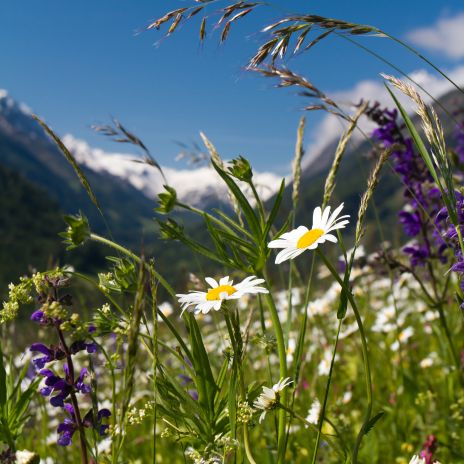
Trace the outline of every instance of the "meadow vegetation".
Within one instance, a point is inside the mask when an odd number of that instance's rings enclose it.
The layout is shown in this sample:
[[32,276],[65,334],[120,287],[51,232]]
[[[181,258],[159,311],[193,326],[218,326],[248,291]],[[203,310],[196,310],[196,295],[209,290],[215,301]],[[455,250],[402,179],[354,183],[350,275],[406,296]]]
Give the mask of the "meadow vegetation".
[[[409,80],[384,75],[386,91],[392,95],[390,109],[365,100],[348,111],[306,79],[281,64],[287,55],[307,53],[330,34],[346,41],[366,34],[382,36],[417,55],[416,51],[378,28],[306,14],[290,14],[263,29],[265,39],[247,65],[250,70],[276,80],[279,87],[296,87],[310,103],[305,110],[329,112],[346,123],[317,204],[311,205],[312,221],[301,225],[297,220],[302,198],[301,166],[304,155],[305,118],[297,128],[291,187],[291,209],[283,214],[284,179],[271,201],[263,201],[255,184],[252,166],[245,157],[225,161],[206,135],[201,134],[214,172],[227,185],[230,210],[205,211],[179,201],[175,190],[168,185],[158,199],[159,230],[166,247],[185,247],[213,264],[214,274],[190,273],[187,283],[167,282],[156,258],[118,244],[110,234],[94,234],[85,215],[67,216],[63,240],[74,253],[92,244],[108,254],[108,270],[93,276],[77,268],[61,267],[36,271],[11,284],[0,314],[2,337],[0,362],[0,462],[45,463],[262,463],[441,464],[464,462],[464,347],[463,343],[464,199],[461,186],[464,175],[464,150],[462,126],[446,107],[440,109],[456,122],[457,146],[448,147],[437,112],[422,100],[427,91]],[[267,6],[259,2],[238,2],[225,6],[215,0],[202,0],[169,12],[148,26],[148,30],[165,28],[169,36],[184,22],[197,21],[201,42],[218,29],[221,41],[227,41],[235,23]],[[344,179],[338,176],[350,137],[358,130],[372,142],[373,162],[369,177],[357,179],[363,192],[355,208],[333,198]],[[377,213],[374,194],[385,171],[401,182],[403,207],[398,211],[396,227],[401,227],[408,242],[398,248],[382,239],[388,231]],[[68,150],[45,123],[39,121],[67,157],[97,210],[105,217],[91,186]],[[178,212],[198,217],[209,239],[200,240],[180,223]],[[376,218],[367,233],[378,237],[375,248],[364,245],[368,209]],[[25,351],[17,315],[27,315],[30,335]],[[415,124],[401,102],[407,101],[416,110],[420,123]],[[374,132],[366,135],[359,126],[365,118],[376,124]],[[140,146],[141,141],[121,126],[126,142]],[[99,294],[99,304],[84,297],[86,287]],[[159,170],[157,162],[148,155],[144,161]]]

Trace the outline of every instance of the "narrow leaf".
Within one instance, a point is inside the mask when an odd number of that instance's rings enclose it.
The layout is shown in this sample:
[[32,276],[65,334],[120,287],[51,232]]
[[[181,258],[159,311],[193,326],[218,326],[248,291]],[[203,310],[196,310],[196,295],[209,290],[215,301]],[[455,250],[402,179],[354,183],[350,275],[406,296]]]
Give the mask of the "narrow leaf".
[[99,212],[103,215],[102,211],[96,197],[93,192],[91,187],[85,175],[72,154],[63,143],[60,138],[56,135],[48,125],[36,115],[33,115],[33,119],[35,119],[42,127],[45,131],[56,144],[67,160],[70,163],[82,185],[86,191],[93,204],[95,205]]

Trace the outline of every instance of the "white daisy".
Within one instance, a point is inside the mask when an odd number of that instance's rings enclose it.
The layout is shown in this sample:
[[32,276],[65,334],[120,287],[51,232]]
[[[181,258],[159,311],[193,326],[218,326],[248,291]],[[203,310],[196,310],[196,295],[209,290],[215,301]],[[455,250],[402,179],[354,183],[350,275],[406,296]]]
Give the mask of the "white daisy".
[[322,211],[320,207],[315,208],[313,215],[313,221],[311,230],[304,226],[300,226],[296,229],[282,235],[278,239],[271,241],[268,245],[269,248],[283,248],[277,255],[275,263],[279,264],[289,259],[293,259],[298,256],[306,250],[316,249],[318,245],[328,241],[335,243],[337,242],[337,237],[329,232],[343,228],[350,222],[346,219],[350,215],[338,216],[343,208],[343,203],[330,214],[331,209],[330,205]]
[[280,398],[280,392],[293,382],[289,377],[280,380],[277,384],[273,385],[272,389],[265,386],[263,386],[263,391],[261,395],[256,399],[253,405],[256,409],[263,410],[259,420],[260,424],[263,420],[268,410],[271,410],[278,406]]
[[227,300],[238,299],[247,294],[269,293],[267,289],[258,285],[263,283],[265,279],[259,279],[254,276],[250,276],[246,278],[240,283],[236,284],[226,276],[217,281],[209,276],[204,280],[209,284],[210,288],[206,292],[198,291],[192,291],[187,294],[177,294],[178,299],[182,306],[182,312],[186,310],[189,306],[195,306],[194,311],[196,314],[201,313],[206,314],[213,309],[217,312],[221,307],[223,300]]
[[409,464],[425,464],[425,459],[418,457],[420,456],[414,455],[411,460]]
[[[321,405],[318,399],[315,399],[312,404],[308,412],[308,414],[305,420],[311,424],[317,425],[319,420],[321,409]],[[304,426],[307,428],[308,426],[309,425]]]

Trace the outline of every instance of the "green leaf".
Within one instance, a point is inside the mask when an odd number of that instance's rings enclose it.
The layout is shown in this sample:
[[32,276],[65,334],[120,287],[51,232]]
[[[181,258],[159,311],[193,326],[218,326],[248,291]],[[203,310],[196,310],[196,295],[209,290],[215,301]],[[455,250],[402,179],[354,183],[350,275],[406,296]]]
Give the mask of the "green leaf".
[[204,346],[200,331],[195,317],[190,313],[188,313],[186,319],[188,326],[191,344],[191,348],[193,357],[193,365],[196,375],[195,381],[197,386],[199,397],[198,401],[204,409],[208,411],[210,420],[212,421],[214,414],[214,405],[215,395],[217,391],[217,386],[212,371],[208,355]]
[[451,193],[447,194],[442,184],[440,177],[435,168],[433,160],[425,146],[411,119],[394,94],[388,86],[386,87],[392,97],[402,116],[408,130],[413,140],[429,171],[440,190],[444,202],[454,225],[458,224],[457,214],[454,207],[455,202],[451,201],[449,195],[454,196],[454,188],[451,188]]
[[71,165],[75,172],[79,180],[86,191],[89,197],[100,213],[103,217],[102,211],[96,197],[93,192],[89,182],[72,154],[63,143],[60,139],[45,122],[36,115],[31,116],[37,121],[56,144],[67,160]]
[[226,247],[224,242],[219,235],[218,231],[214,228],[210,220],[205,213],[204,218],[205,222],[211,238],[216,249],[217,254],[226,262],[229,260],[229,256],[228,256]]
[[228,172],[234,177],[242,181],[247,183],[251,182],[253,175],[252,169],[249,161],[242,156],[240,156],[232,160],[232,167],[228,167]]
[[166,239],[173,240],[179,240],[190,248],[195,252],[201,254],[214,261],[216,261],[222,264],[228,265],[231,263],[226,262],[219,256],[208,248],[186,236],[175,221],[171,219],[164,221],[157,219],[157,221],[160,227],[162,237]]
[[[217,214],[224,220],[232,227],[236,229],[237,231],[238,232],[254,241],[254,237],[253,236],[250,232],[246,230],[237,223],[230,218],[223,212],[217,209],[213,209],[213,211]],[[231,234],[234,231],[230,231]]]
[[237,406],[236,389],[238,380],[237,377],[237,367],[235,361],[232,370],[232,374],[230,380],[228,395],[229,420],[231,437],[234,439],[236,438],[236,426]]
[[380,411],[380,412],[370,419],[368,423],[366,425],[364,430],[364,434],[366,435],[372,430],[375,425],[385,414],[385,412],[384,411]]
[[259,243],[261,235],[261,230],[259,222],[254,210],[238,186],[228,174],[212,161],[213,166],[214,168],[227,185],[229,189],[237,200],[244,214],[248,224],[253,233],[255,242]]
[[349,284],[350,270],[350,266],[347,265],[345,272],[343,285],[341,291],[338,310],[337,311],[337,317],[339,320],[344,318],[346,314],[347,310],[348,302],[348,292],[350,292]]
[[407,112],[396,97],[389,87],[387,85],[387,89],[399,110],[405,123],[408,130],[415,144],[435,181],[439,185],[441,185],[432,159],[413,123]]
[[68,225],[68,227],[65,232],[58,234],[65,239],[64,242],[67,246],[67,250],[71,250],[83,244],[90,238],[91,234],[89,223],[86,217],[81,213],[75,215],[67,215],[63,218]]
[[163,192],[158,195],[158,202],[159,206],[154,210],[161,214],[166,214],[172,211],[176,205],[177,201],[177,193],[175,189],[167,185],[164,185],[166,192]]
[[273,206],[269,215],[263,232],[262,241],[265,241],[270,230],[278,213],[283,197],[285,189],[285,178],[282,181]]

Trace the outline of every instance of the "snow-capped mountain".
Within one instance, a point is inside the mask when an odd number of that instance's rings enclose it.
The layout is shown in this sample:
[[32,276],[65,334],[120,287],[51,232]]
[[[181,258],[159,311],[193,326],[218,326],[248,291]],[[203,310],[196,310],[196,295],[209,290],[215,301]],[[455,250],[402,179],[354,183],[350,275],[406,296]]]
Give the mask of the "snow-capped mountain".
[[[99,149],[90,147],[85,141],[77,139],[70,135],[64,135],[63,142],[74,155],[79,164],[97,172],[103,172],[128,181],[132,186],[141,191],[149,198],[153,198],[163,190],[163,179],[158,170],[149,165],[135,161],[136,156],[122,153],[109,153]],[[162,167],[169,185],[175,188],[180,199],[196,207],[206,207],[214,203],[221,203],[225,197],[226,189],[224,183],[211,166],[177,169],[169,167]],[[255,182],[264,200],[270,198],[280,186],[281,178],[270,172],[254,173]],[[241,184],[242,187],[246,193],[246,184]]]
[[[72,214],[82,210],[89,218],[95,231],[102,233],[108,233],[106,221],[115,237],[124,242],[140,243],[140,237],[150,230],[154,232],[154,226],[151,221],[155,204],[127,181],[104,172],[99,172],[83,166],[84,171],[106,215],[104,221],[88,197],[68,162],[32,116],[31,110],[16,101],[4,91],[0,91],[0,163],[40,189],[59,205],[62,213]],[[24,202],[30,201],[25,197]]]
[[43,131],[37,123],[31,117],[32,113],[30,108],[26,104],[18,102],[10,96],[6,90],[0,88],[0,130],[4,133],[11,135],[20,132],[27,135],[32,138],[43,137]]
[[[91,146],[85,141],[68,134],[63,137],[63,142],[73,154],[80,165],[96,173],[106,176],[112,176],[118,181],[126,182],[150,200],[154,200],[163,189],[163,180],[159,172],[149,165],[135,161],[138,156],[127,153],[111,153]],[[177,168],[163,167],[169,185],[175,188],[180,199],[198,207],[204,207],[217,206],[224,201],[226,190],[223,182],[214,170],[210,166]],[[37,142],[38,139],[47,144],[51,144],[40,126],[32,118],[32,112],[26,104],[16,102],[5,90],[0,90],[0,131],[9,136],[15,138],[21,137],[22,141]],[[281,178],[271,172],[255,173],[255,182],[264,200],[270,198],[280,186]],[[243,189],[246,193],[246,185],[242,184]]]

